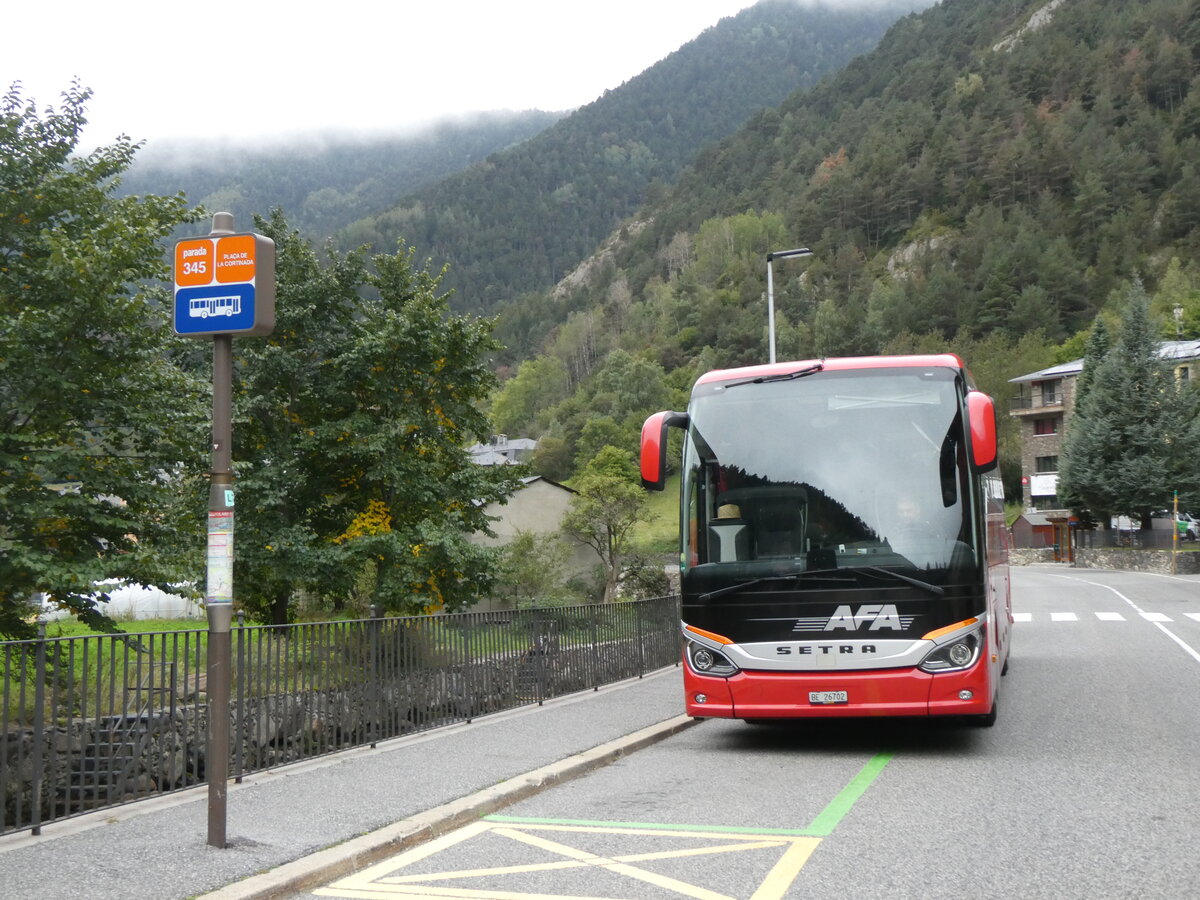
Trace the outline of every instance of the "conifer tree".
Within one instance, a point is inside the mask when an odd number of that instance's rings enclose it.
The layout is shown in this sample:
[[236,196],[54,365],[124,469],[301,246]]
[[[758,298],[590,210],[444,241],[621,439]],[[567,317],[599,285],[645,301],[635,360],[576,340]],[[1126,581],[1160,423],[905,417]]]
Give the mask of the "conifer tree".
[[1149,528],[1151,511],[1169,506],[1172,493],[1190,468],[1187,446],[1194,438],[1194,423],[1187,420],[1186,410],[1195,397],[1190,390],[1179,390],[1169,366],[1160,358],[1157,331],[1150,318],[1148,298],[1140,280],[1135,279],[1126,293],[1127,302],[1120,335],[1109,352],[1100,351],[1105,335],[1101,325],[1089,341],[1089,360],[1085,361],[1085,371],[1091,364],[1093,373],[1083,383],[1063,446],[1059,478],[1059,497],[1078,513],[1087,514],[1106,525],[1111,515],[1123,515],[1140,521],[1143,528]]
[[1111,340],[1105,320],[1102,316],[1097,318],[1085,344],[1085,353],[1083,361],[1083,367],[1077,379],[1075,389],[1075,402],[1077,407],[1082,403],[1092,383],[1093,377],[1101,362],[1110,350]]

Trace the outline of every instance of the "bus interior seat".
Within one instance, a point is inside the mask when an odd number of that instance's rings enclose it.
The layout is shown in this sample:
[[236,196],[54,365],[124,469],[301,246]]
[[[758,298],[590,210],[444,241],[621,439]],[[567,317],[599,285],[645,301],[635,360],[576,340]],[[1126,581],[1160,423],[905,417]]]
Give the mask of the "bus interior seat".
[[720,562],[728,562],[748,559],[750,554],[750,533],[746,520],[742,518],[741,509],[735,504],[723,504],[718,508],[716,517],[709,524],[709,560]]
[[729,504],[736,505],[746,523],[754,558],[795,557],[803,553],[807,506],[807,491],[798,485],[769,485],[734,488],[724,492],[717,498],[718,506]]
[[783,557],[799,555],[803,550],[804,519],[802,507],[797,506],[795,502],[787,498],[768,498],[758,507],[754,531],[756,557]]

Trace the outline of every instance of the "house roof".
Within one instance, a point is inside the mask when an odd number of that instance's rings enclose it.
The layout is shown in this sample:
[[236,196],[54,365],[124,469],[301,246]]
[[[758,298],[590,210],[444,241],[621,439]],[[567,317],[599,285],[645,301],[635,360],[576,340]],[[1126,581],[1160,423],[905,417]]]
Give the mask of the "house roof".
[[[1072,361],[1047,368],[1011,379],[1009,383],[1020,383],[1033,382],[1068,376],[1076,376],[1082,371],[1084,360],[1080,358]],[[1196,359],[1200,359],[1200,341],[1189,340],[1187,341],[1164,341],[1159,344],[1159,355],[1162,359],[1174,362]]]
[[[1052,524],[1048,517],[1043,514],[1034,512],[1026,512],[1019,515],[1017,521],[1023,519],[1029,524],[1033,526],[1048,526]],[[1014,520],[1014,525],[1017,523]]]
[[1057,365],[1011,379],[1009,383],[1018,383],[1040,381],[1071,375],[1078,375],[1083,369],[1083,358]]
[[520,451],[525,450],[532,451],[537,449],[538,443],[537,439],[519,438],[510,439],[505,436],[497,436],[493,441],[486,443],[477,443],[468,448],[468,452],[475,455],[492,451]]
[[1200,358],[1200,341],[1190,340],[1188,341],[1166,341],[1161,344],[1159,353],[1162,358],[1170,360],[1186,360]]
[[472,460],[475,464],[487,466],[498,465],[510,465],[515,464],[515,460],[500,453],[490,450],[486,450],[478,453],[472,453]]
[[526,476],[521,479],[522,484],[526,486],[534,482],[540,481],[573,494],[578,493],[576,490],[568,486],[544,477],[540,475]]

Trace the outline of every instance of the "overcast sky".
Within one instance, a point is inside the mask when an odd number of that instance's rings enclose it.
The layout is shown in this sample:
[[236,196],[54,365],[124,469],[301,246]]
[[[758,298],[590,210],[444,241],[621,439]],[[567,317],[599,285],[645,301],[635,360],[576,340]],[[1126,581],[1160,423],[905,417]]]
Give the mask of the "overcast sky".
[[354,0],[316,4],[262,0],[239,3],[161,0],[21,0],[8,5],[4,15],[5,44],[0,54],[0,86],[20,80],[24,96],[42,106],[59,104],[60,94],[75,77],[94,91],[84,145],[106,143],[122,132],[136,139],[248,139],[301,133],[396,130],[451,114],[494,109],[564,110],[585,104],[651,66],[719,20],[751,5],[754,0],[504,0],[403,0],[397,3]]
[[[313,5],[265,0],[236,3],[163,0],[20,0],[6,7],[0,65],[0,90],[20,80],[25,98],[56,107],[73,77],[93,90],[83,147],[107,143],[123,132],[136,140],[255,141],[292,135],[397,131],[453,114],[496,109],[567,110],[587,103],[645,70],[720,20],[754,4],[752,0],[404,0],[389,2],[351,0]],[[868,3],[879,0],[825,0],[833,4]]]

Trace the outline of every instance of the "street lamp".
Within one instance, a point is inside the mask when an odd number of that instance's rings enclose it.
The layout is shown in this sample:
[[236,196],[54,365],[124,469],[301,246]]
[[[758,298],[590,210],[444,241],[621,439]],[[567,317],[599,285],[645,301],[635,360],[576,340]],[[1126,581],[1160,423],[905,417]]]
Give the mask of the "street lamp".
[[812,251],[806,247],[789,250],[772,252],[767,254],[768,320],[769,342],[769,362],[773,364],[776,360],[775,322],[774,309],[772,263],[774,259],[779,259],[808,256],[812,255]]

